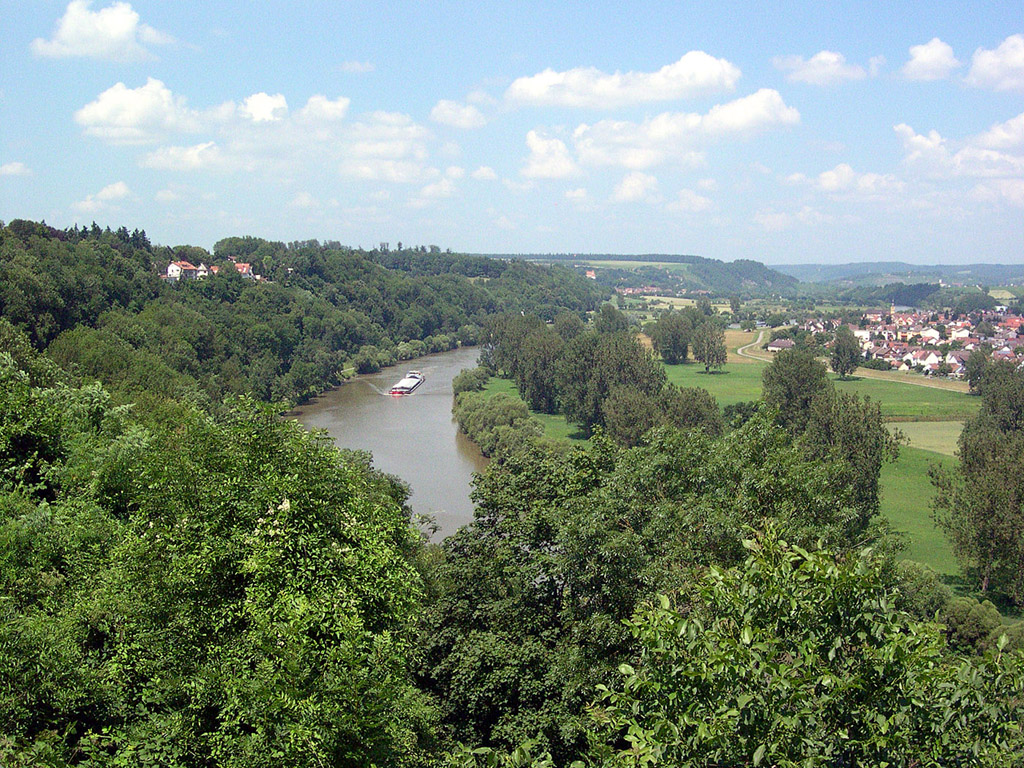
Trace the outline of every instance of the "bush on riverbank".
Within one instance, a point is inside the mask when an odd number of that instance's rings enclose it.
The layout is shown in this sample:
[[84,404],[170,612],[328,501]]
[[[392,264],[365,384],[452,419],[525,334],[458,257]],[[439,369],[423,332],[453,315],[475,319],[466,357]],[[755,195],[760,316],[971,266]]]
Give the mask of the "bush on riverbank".
[[476,392],[466,391],[457,395],[453,412],[461,430],[477,445],[485,456],[501,460],[518,449],[538,439],[543,434],[543,428],[530,414],[524,403],[501,393],[491,398]]
[[491,377],[487,369],[482,366],[472,369],[465,369],[455,376],[452,383],[453,389],[453,394],[456,396],[464,392],[478,392],[484,389]]

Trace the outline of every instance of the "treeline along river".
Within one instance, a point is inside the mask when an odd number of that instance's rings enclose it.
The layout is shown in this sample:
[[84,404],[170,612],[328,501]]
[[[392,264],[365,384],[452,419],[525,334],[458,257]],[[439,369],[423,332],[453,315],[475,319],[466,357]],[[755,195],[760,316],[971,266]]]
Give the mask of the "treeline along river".
[[[339,448],[371,451],[375,468],[399,477],[412,487],[411,505],[415,513],[433,515],[439,528],[436,538],[448,536],[473,519],[473,506],[469,498],[473,473],[482,470],[486,463],[478,448],[460,432],[451,415],[453,378],[463,369],[475,367],[479,351],[477,347],[466,347],[401,363],[374,374],[361,375],[291,413],[308,429],[325,429]],[[388,389],[410,369],[422,370],[427,379],[411,396],[389,397]]]

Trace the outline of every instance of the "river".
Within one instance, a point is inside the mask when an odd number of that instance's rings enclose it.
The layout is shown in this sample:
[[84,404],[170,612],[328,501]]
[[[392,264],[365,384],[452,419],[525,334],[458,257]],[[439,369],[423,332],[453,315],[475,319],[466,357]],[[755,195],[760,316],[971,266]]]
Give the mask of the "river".
[[[479,350],[474,346],[423,357],[384,369],[378,373],[361,375],[290,413],[309,429],[325,429],[338,447],[371,451],[375,468],[399,477],[412,487],[410,505],[415,513],[431,515],[439,527],[434,541],[448,536],[473,519],[473,507],[469,497],[473,472],[482,471],[487,461],[476,446],[459,431],[451,415],[453,378],[459,371],[476,366]],[[420,370],[427,378],[411,396],[390,397],[387,390],[410,369]]]

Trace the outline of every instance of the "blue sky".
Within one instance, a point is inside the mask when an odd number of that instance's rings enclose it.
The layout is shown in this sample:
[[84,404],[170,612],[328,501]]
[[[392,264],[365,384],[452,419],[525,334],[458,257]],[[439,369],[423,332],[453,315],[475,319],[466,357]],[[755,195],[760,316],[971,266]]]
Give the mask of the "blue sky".
[[903,260],[919,263],[1024,262],[1024,8],[1018,3],[809,2],[781,3],[300,2],[223,3],[0,0],[0,218],[44,219],[57,227],[91,223],[144,228],[155,243],[210,246],[224,236],[250,234],[287,241],[314,238],[370,248],[379,242],[433,245],[469,252],[691,253],[719,259],[754,258],[768,263]]

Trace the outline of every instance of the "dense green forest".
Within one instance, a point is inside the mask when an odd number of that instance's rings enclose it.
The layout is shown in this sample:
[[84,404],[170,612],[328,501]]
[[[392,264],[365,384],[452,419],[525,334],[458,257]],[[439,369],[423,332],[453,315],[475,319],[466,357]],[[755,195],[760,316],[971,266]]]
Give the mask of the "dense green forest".
[[[612,285],[642,285],[650,283],[672,287],[676,290],[705,290],[720,296],[736,294],[756,295],[791,294],[799,281],[795,278],[750,259],[739,259],[729,262],[693,255],[651,254],[628,255],[620,254],[503,254],[499,258],[513,258],[548,263],[588,264],[592,262],[639,262],[646,265],[632,270],[603,267],[599,281]],[[683,270],[659,267],[666,264],[684,266]]]
[[[1021,765],[1024,752],[1024,637],[990,617],[989,603],[951,597],[932,572],[898,560],[898,540],[877,522],[877,467],[895,447],[879,430],[877,405],[836,394],[819,370],[797,355],[782,360],[764,403],[727,425],[699,391],[666,393],[663,376],[611,307],[582,320],[601,293],[570,271],[512,262],[485,262],[430,250],[363,253],[330,243],[275,244],[249,237],[221,241],[209,259],[250,261],[269,282],[247,282],[231,271],[200,281],[168,285],[157,276],[171,258],[206,258],[203,251],[152,246],[141,232],[56,229],[12,221],[0,244],[0,764],[7,766],[406,766]],[[333,369],[433,338],[471,333],[483,341],[484,361],[512,372],[525,388],[545,385],[544,366],[554,369],[557,395],[593,437],[585,448],[495,430],[499,456],[475,482],[476,520],[440,544],[428,544],[411,523],[405,485],[374,470],[368,455],[340,452],[263,401],[298,394],[287,381],[299,364],[323,352]],[[1018,374],[999,368],[981,384],[986,404],[971,434],[1017,451],[1024,407]],[[1004,500],[991,495],[949,522],[963,531]],[[657,418],[635,439],[624,427],[653,404]],[[982,477],[949,480],[950,509]],[[486,371],[460,377],[460,399],[481,385]]]
[[[56,360],[121,391],[158,390],[169,396],[216,403],[226,394],[251,393],[259,399],[300,401],[340,382],[346,369],[369,370],[426,353],[454,348],[459,343],[475,343],[481,321],[494,312],[525,311],[549,318],[561,311],[583,312],[595,308],[605,292],[567,269],[419,251],[367,252],[315,241],[284,244],[251,237],[233,237],[218,242],[212,254],[193,246],[153,247],[143,232],[92,228],[61,231],[37,223],[17,220],[0,229],[0,315],[25,331]],[[182,259],[224,266],[217,276],[169,284],[160,277],[169,262]],[[242,279],[229,260],[251,263],[262,282]]]

